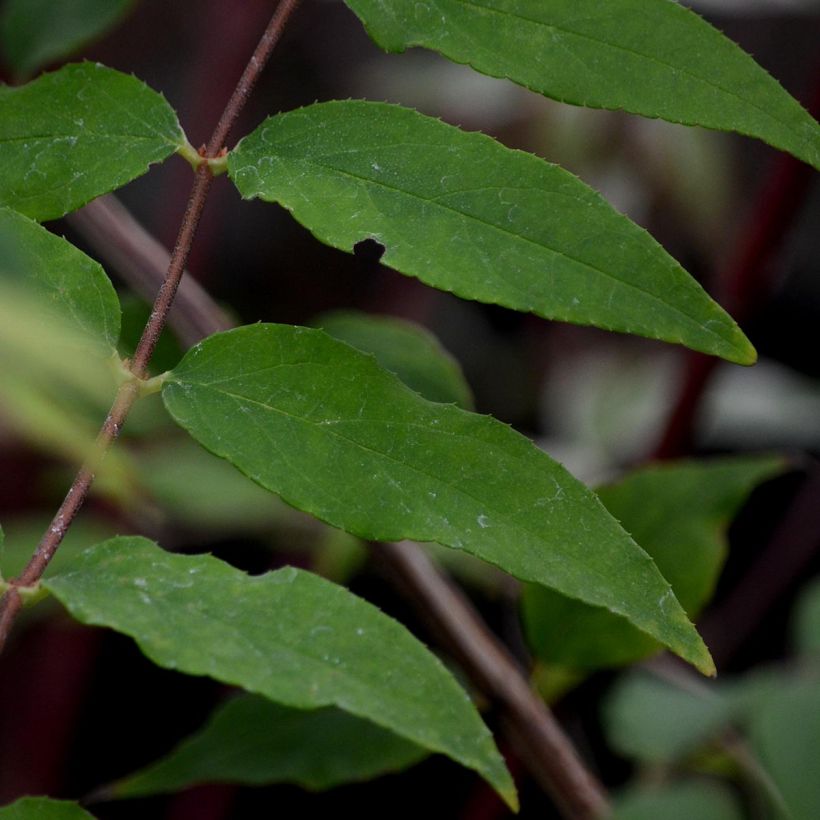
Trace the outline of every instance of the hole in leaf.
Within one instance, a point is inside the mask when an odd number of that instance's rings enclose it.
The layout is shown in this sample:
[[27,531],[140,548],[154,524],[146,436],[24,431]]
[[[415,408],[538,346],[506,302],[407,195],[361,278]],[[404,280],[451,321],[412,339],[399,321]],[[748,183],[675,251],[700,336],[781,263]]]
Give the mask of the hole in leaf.
[[356,258],[366,263],[378,263],[382,257],[385,251],[385,246],[373,238],[367,238],[355,244],[353,248],[353,252]]

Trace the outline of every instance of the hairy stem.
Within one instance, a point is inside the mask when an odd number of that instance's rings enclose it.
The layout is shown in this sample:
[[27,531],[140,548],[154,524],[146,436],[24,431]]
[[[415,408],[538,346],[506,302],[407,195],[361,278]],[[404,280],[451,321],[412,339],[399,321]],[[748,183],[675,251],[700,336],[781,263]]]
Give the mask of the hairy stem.
[[[22,574],[0,600],[0,652],[4,647],[14,620],[22,605],[20,594],[13,586],[30,586],[39,581],[87,496],[100,462],[119,434],[139,391],[134,379],[122,384],[97,438],[92,453],[77,474],[64,500]],[[130,365],[134,378],[143,380],[158,339],[165,325],[180,282],[213,177],[209,165],[205,162],[197,169],[194,183],[166,274]],[[220,152],[227,137],[272,51],[279,40],[288,19],[298,4],[298,0],[281,0],[245,69],[207,145],[205,158],[215,158]]]

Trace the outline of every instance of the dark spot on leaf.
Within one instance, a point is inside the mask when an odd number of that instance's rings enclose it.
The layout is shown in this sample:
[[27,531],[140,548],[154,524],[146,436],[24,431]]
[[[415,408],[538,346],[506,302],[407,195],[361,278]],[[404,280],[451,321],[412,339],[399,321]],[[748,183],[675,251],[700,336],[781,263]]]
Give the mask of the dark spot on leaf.
[[385,251],[385,246],[372,238],[367,238],[355,244],[353,250],[355,257],[360,260],[367,263],[376,263],[380,261]]

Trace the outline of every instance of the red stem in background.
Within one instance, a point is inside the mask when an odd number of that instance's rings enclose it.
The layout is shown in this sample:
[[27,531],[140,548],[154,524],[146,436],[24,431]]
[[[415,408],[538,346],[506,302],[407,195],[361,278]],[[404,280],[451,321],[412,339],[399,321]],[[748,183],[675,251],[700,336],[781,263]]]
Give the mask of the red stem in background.
[[[198,169],[166,275],[130,365],[130,369],[135,378],[122,384],[96,441],[93,452],[79,471],[64,500],[21,576],[13,581],[0,602],[0,652],[4,646],[13,623],[22,605],[22,599],[17,587],[34,585],[39,581],[89,492],[96,468],[117,437],[139,393],[137,380],[143,379],[160,334],[165,326],[182,275],[213,177],[208,164],[203,162]],[[281,36],[287,21],[300,0],[281,0],[246,67],[207,145],[204,157],[213,158],[217,156],[270,55]]]
[[[751,316],[770,292],[773,259],[789,227],[805,202],[815,170],[788,154],[779,154],[773,164],[772,170],[759,191],[756,202],[737,237],[736,243],[716,281],[716,298],[735,319],[742,323]],[[689,353],[678,398],[667,420],[666,427],[651,458],[670,459],[688,454],[691,449],[694,424],[704,394],[719,360],[699,353]],[[820,79],[813,93],[810,111],[816,117],[820,111]]]

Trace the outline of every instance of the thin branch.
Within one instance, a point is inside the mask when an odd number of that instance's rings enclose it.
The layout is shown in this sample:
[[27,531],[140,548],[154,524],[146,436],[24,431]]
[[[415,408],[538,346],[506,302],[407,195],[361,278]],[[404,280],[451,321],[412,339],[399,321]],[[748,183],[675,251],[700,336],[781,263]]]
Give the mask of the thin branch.
[[[166,249],[134,219],[128,210],[111,194],[94,200],[83,208],[65,217],[66,222],[85,240],[110,271],[117,272],[137,294],[150,303],[154,298],[169,266],[170,258]],[[174,302],[168,317],[168,323],[184,346],[189,347],[211,333],[229,329],[232,325],[230,318],[193,278],[183,274]]]
[[[407,542],[400,544],[375,545],[372,553],[386,565],[435,633],[450,649],[478,688],[489,698],[500,705],[504,715],[505,728],[527,768],[564,809],[566,817],[590,820],[606,816],[607,799],[603,788],[586,768],[548,708],[530,687],[521,671],[504,646],[488,629],[479,615],[459,590],[439,573],[419,546]],[[159,277],[156,265],[151,264],[156,247],[162,247],[120,206],[109,213],[107,219],[98,223],[100,243],[118,243],[122,233],[130,230],[132,222],[147,241],[130,242],[135,254],[134,264],[121,270],[126,280]],[[200,300],[184,300],[176,305],[182,312],[200,312],[199,316],[185,316],[188,325],[200,327],[204,337],[223,328],[218,324],[219,308],[203,290]],[[83,235],[86,225],[76,225]]]
[[222,149],[229,133],[256,83],[273,49],[281,37],[284,28],[288,20],[298,5],[299,0],[281,0],[273,16],[248,63],[208,143],[206,153],[206,157],[216,157]]
[[[108,449],[118,436],[139,391],[135,379],[122,384],[96,441],[92,454],[77,474],[64,500],[21,576],[14,580],[0,602],[0,652],[4,646],[15,618],[21,606],[21,597],[15,586],[31,586],[39,581],[86,497],[93,481],[95,471]],[[180,282],[213,177],[207,163],[202,163],[198,169],[166,275],[130,365],[130,369],[136,380],[146,377],[149,362],[166,321]],[[298,0],[281,0],[222,115],[205,152],[206,158],[215,158],[221,150],[224,141],[283,31],[285,23],[298,4]]]
[[553,798],[565,817],[575,820],[594,820],[608,815],[608,803],[605,790],[580,759],[572,744],[546,705],[531,688],[521,670],[504,645],[490,632],[463,593],[440,574],[423,550],[413,542],[375,544],[372,553],[393,571],[417,613],[452,654],[480,690],[500,707],[507,731],[525,765],[540,784]]

